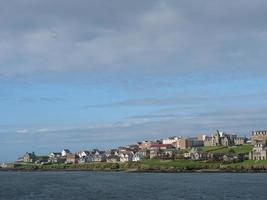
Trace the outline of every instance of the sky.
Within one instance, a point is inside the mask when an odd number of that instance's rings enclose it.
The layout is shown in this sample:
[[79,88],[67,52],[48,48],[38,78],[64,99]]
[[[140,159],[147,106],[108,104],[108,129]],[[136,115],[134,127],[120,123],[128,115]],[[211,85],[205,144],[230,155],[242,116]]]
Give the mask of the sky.
[[218,129],[243,136],[249,136],[253,130],[267,129],[267,111],[267,0],[197,0],[108,0],[74,0],[0,0],[0,162],[13,161],[26,152],[34,151],[39,154],[46,154],[68,148],[72,151],[97,148],[106,149],[143,140],[150,140],[174,136],[194,136],[200,134],[209,134]]

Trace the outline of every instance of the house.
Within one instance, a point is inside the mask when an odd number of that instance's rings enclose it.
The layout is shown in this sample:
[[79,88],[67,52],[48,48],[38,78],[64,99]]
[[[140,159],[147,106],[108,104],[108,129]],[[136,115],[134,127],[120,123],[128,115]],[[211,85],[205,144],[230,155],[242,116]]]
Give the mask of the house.
[[174,159],[176,154],[176,151],[178,150],[174,149],[166,149],[162,150],[162,159],[166,160],[169,159]]
[[93,161],[93,157],[91,153],[88,151],[85,150],[81,151],[74,153],[79,157],[79,161],[77,162],[82,163],[88,163]]
[[59,152],[53,152],[49,154],[49,158],[61,157],[61,153]]
[[93,159],[91,155],[89,154],[90,155],[86,156],[79,157],[78,162],[79,163],[89,163],[93,161]]
[[96,149],[94,149],[91,153],[92,157],[92,161],[95,162],[102,162],[106,161],[106,156],[105,151],[100,151]]
[[74,164],[78,163],[79,159],[79,156],[75,154],[68,153],[66,156],[66,163],[73,164]]
[[151,145],[155,144],[159,144],[159,142],[151,141],[141,141],[143,142],[138,142],[139,149],[150,149]]
[[171,144],[172,145],[176,143],[181,137],[172,136],[174,137],[170,137],[162,140],[162,144]]
[[26,152],[22,157],[18,159],[18,162],[24,162],[31,163],[36,162],[34,161],[38,158],[37,157],[34,152],[30,153]]
[[207,160],[208,158],[208,153],[206,152],[199,151],[198,149],[194,148],[190,151],[190,158],[193,160]]
[[107,157],[106,160],[107,163],[118,163],[120,161],[120,157],[115,155],[111,155]]
[[146,158],[143,153],[142,155],[142,152],[138,152],[140,151],[136,152],[133,156],[132,161],[135,162],[136,162],[146,159]]
[[261,143],[254,144],[256,145],[254,146],[252,151],[249,154],[249,158],[252,160],[266,160],[267,158],[267,148],[265,142],[261,142]]
[[119,149],[111,149],[105,152],[106,157],[117,154],[118,150]]
[[142,149],[138,151],[138,154],[145,159],[148,159],[150,156],[150,150],[146,149]]
[[66,158],[61,156],[61,153],[59,152],[51,152],[53,153],[49,154],[48,162],[51,163],[64,163],[66,160]]
[[90,155],[90,152],[88,151],[81,151],[74,153],[79,156],[81,158],[82,157],[86,157]]
[[139,150],[139,145],[137,144],[131,144],[126,146],[128,150],[129,150],[135,153]]
[[38,158],[35,162],[35,164],[39,164],[43,165],[44,164],[48,164],[49,162],[49,156],[38,156]]
[[126,151],[119,153],[119,155],[118,155],[120,159],[120,162],[132,162],[134,154],[133,152],[129,151]]
[[152,146],[151,144],[150,151],[150,159],[152,158],[156,158],[161,159],[163,155],[163,153],[162,155],[163,150],[170,149],[174,149],[173,145],[169,144],[153,144]]
[[69,149],[63,149],[61,153],[62,158],[63,157],[67,157],[65,156],[69,153],[71,153]]
[[184,158],[186,159],[190,159],[191,157],[191,153],[189,152],[185,152],[183,155]]
[[208,158],[208,153],[200,151],[196,148],[193,148],[189,151],[191,152],[185,152],[184,154],[184,158],[194,160],[207,160]]
[[236,145],[236,146],[245,144],[247,142],[247,138],[245,137],[236,137],[234,140],[234,145]]

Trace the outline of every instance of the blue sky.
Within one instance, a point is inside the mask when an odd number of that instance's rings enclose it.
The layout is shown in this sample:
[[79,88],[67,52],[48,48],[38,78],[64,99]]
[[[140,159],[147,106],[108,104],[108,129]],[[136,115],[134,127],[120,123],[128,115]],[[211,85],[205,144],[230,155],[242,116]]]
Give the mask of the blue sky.
[[0,161],[13,161],[27,150],[43,154],[69,147],[73,151],[98,147],[105,149],[145,139],[155,139],[174,135],[193,136],[201,133],[208,134],[217,129],[236,133],[240,135],[250,135],[252,130],[266,129],[267,115],[267,80],[266,76],[267,28],[265,20],[267,16],[267,2],[262,0],[222,1],[207,0],[199,1],[164,0],[130,1],[125,0],[105,1],[82,1],[60,0],[56,1],[14,0],[7,2],[0,0],[0,125]]

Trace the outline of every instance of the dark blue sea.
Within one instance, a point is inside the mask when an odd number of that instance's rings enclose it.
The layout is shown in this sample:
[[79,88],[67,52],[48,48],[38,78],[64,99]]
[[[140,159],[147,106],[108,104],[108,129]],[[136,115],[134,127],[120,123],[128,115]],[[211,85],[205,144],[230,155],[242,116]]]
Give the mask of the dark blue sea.
[[98,172],[0,172],[0,199],[3,200],[92,200],[113,200],[164,200],[203,199],[207,200],[230,199],[252,200],[261,199],[267,200],[267,174],[247,173],[178,173],[144,173]]

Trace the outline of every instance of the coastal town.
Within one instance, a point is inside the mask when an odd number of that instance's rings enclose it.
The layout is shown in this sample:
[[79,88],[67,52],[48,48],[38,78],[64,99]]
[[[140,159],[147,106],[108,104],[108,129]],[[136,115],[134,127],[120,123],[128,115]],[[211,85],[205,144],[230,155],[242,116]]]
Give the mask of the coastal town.
[[153,141],[142,141],[124,146],[104,151],[96,149],[90,150],[83,150],[76,152],[72,152],[68,149],[63,149],[62,151],[52,152],[47,155],[37,155],[33,152],[27,152],[14,163],[5,163],[1,164],[1,169],[9,168],[13,168],[17,165],[25,164],[44,165],[80,164],[99,163],[129,163],[140,162],[146,160],[160,160],[164,161],[171,160],[180,160],[220,162],[225,163],[236,163],[248,160],[267,160],[267,131],[253,131],[250,138],[246,137],[241,137],[234,134],[226,133],[218,130],[209,135],[199,135],[196,137],[189,137],[175,136]]

